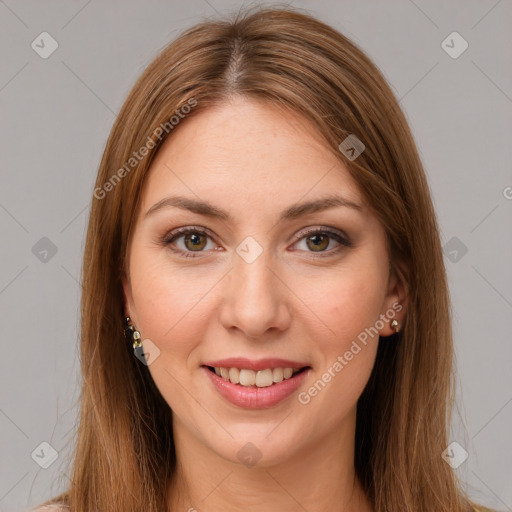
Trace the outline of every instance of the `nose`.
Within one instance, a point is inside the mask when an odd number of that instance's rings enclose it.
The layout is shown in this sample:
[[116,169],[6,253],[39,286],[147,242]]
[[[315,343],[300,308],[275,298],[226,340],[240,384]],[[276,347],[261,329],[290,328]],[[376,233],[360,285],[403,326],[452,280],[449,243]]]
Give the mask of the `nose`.
[[291,320],[291,299],[292,293],[285,284],[283,276],[272,262],[268,251],[264,251],[253,261],[249,263],[237,254],[234,255],[233,266],[226,277],[220,314],[220,319],[223,326],[230,331],[240,331],[247,338],[262,340],[267,339],[288,328]]

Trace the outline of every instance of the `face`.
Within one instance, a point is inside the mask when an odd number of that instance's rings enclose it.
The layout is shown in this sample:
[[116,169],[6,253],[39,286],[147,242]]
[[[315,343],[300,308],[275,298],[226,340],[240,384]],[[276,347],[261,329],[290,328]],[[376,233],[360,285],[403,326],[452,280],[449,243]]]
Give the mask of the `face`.
[[173,411],[173,427],[224,459],[238,462],[249,441],[261,465],[272,464],[308,450],[355,420],[355,407],[373,368],[379,337],[394,333],[389,321],[394,318],[401,324],[405,310],[402,286],[389,270],[385,231],[369,209],[351,176],[305,119],[253,100],[237,98],[185,120],[160,149],[149,171],[129,251],[128,279],[123,282],[126,312],[142,335],[150,363],[148,368],[160,392]]

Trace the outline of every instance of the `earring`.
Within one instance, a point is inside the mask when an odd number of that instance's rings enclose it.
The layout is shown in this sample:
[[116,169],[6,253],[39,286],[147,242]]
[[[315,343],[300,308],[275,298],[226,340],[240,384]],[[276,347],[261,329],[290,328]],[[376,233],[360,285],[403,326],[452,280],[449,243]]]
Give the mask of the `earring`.
[[391,323],[390,325],[395,329],[395,333],[398,333],[400,329],[399,330],[399,325],[397,320],[395,318]]
[[125,336],[128,342],[132,345],[135,355],[140,359],[143,355],[143,347],[140,333],[134,326],[131,322],[130,317],[125,317]]

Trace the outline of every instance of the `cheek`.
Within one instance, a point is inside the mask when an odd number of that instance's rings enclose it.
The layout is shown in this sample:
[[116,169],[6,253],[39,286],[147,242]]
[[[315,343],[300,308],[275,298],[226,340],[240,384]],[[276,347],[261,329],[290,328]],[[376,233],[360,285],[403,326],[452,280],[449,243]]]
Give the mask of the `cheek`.
[[312,390],[313,395],[325,386],[329,390],[319,393],[323,397],[317,402],[317,406],[326,401],[342,415],[356,402],[364,388],[372,371],[379,342],[378,330],[376,324],[380,314],[384,296],[386,280],[382,265],[377,264],[347,268],[333,275],[320,286],[314,287],[308,301],[311,308],[322,321],[321,335],[311,338],[317,340],[320,357],[318,372],[322,382],[317,384],[318,391]]
[[162,257],[155,258],[149,251],[140,251],[134,254],[132,269],[132,288],[139,329],[143,338],[149,338],[157,344],[162,351],[178,351],[188,345],[191,340],[198,339],[198,334],[202,325],[192,319],[201,318],[201,299],[209,288],[208,279],[199,281],[195,279],[191,272],[178,269],[169,269],[169,263]]
[[164,398],[176,414],[185,417],[191,412],[190,396],[183,391],[183,383],[189,379],[195,361],[194,354],[204,336],[209,320],[207,293],[213,286],[215,281],[208,277],[199,279],[189,270],[171,268],[164,258],[155,257],[150,250],[134,252],[131,278],[132,290],[137,317],[137,326],[143,339],[150,339],[160,350],[159,355],[148,368],[154,382]]
[[[318,364],[315,369],[315,375],[310,384],[299,397],[300,403],[312,408],[308,410],[309,420],[315,429],[324,432],[334,428],[355,406],[367,383],[373,369],[379,341],[378,333],[372,329],[379,316],[381,301],[381,294],[377,293],[374,286],[368,286],[357,280],[350,279],[332,282],[325,293],[312,298],[315,310],[329,329],[322,328],[322,335],[311,338],[317,340]],[[317,417],[324,417],[323,425],[317,426]],[[325,410],[329,410],[329,416],[325,417]]]
[[361,333],[375,324],[379,317],[383,303],[385,282],[379,270],[366,267],[367,268],[344,270],[337,275],[333,275],[320,286],[310,288],[311,292],[309,299],[312,309],[323,321],[327,327],[325,343],[328,348],[336,348],[341,350]]

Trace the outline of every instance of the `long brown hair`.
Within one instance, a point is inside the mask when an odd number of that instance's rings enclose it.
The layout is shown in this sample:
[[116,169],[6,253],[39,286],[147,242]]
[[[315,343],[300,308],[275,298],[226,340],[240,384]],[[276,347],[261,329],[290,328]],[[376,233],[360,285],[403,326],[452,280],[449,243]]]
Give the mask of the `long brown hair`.
[[[365,198],[385,228],[391,264],[408,288],[408,308],[404,326],[389,342],[380,343],[373,372],[357,406],[355,469],[376,511],[455,512],[471,511],[472,505],[462,491],[454,473],[440,456],[446,447],[454,391],[450,302],[437,222],[425,174],[407,122],[382,74],[363,52],[341,33],[296,9],[257,8],[237,14],[233,19],[203,22],[189,29],[163,50],[145,70],[129,94],[112,129],[99,168],[91,209],[82,271],[81,336],[81,367],[83,380],[80,417],[68,491],[53,500],[67,504],[73,512],[106,511],[134,511],[161,512],[167,509],[166,494],[176,466],[170,409],[155,386],[147,369],[134,357],[123,336],[123,296],[121,283],[126,269],[126,253],[149,166],[163,141],[180,127],[169,120],[175,114],[181,122],[235,94],[267,101],[277,107],[294,111],[315,124],[341,162],[346,166]],[[345,156],[337,147],[351,133],[364,142],[365,150],[355,161]],[[148,149],[143,159],[130,160],[144,145]]]

